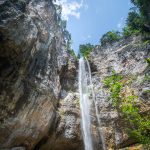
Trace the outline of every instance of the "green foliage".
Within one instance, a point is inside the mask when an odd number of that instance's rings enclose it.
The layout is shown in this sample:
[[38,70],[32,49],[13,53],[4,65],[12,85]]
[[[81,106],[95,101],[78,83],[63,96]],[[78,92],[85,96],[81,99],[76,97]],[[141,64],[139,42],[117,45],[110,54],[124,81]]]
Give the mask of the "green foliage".
[[94,46],[89,43],[88,44],[84,44],[79,46],[80,53],[83,57],[87,57],[94,47]]
[[145,90],[144,93],[150,93],[150,90]]
[[123,29],[122,36],[126,38],[127,37],[131,36],[133,33],[130,27],[129,26],[125,26]]
[[149,0],[131,0],[131,1],[139,10],[142,16],[146,16],[144,17],[148,18],[149,8],[150,4]]
[[146,29],[144,19],[137,11],[132,11],[130,12],[129,12],[126,23],[126,25],[123,29],[122,35],[123,37],[127,37],[133,34],[137,35],[138,34],[146,32]]
[[119,81],[124,77],[118,74],[113,70],[112,73],[112,75],[107,77],[105,77],[104,84],[107,88],[109,88],[114,85],[114,84],[119,82]]
[[130,113],[129,109],[126,109],[126,111],[124,111],[124,114],[128,115],[128,120],[130,124],[130,126],[133,128],[129,129],[128,128],[129,135],[138,141],[139,143],[147,145],[150,145],[150,119],[146,116],[144,116],[140,115],[138,109],[136,109],[136,108],[132,103],[133,102],[129,102],[131,103],[131,108],[132,110]]
[[141,82],[150,81],[150,76],[146,75],[145,74],[143,81]]
[[101,40],[100,38],[101,45],[106,45],[108,43],[112,43],[119,40],[121,37],[121,36],[120,32],[116,31],[110,31],[108,32],[102,36]]
[[150,58],[146,58],[146,62],[150,65]]
[[127,24],[127,27],[126,28],[130,29],[128,30],[130,33],[131,34],[138,34],[142,31],[144,27],[143,20],[139,14],[135,11],[131,11],[133,12],[129,12],[126,24]]
[[146,37],[148,32],[149,34],[150,30],[150,19],[148,14],[150,13],[149,7],[150,9],[150,4],[149,0],[131,0],[131,1],[134,5],[135,6],[133,10],[129,12],[127,19],[126,26],[123,30],[123,35],[126,35],[126,31],[128,31],[127,34],[129,35],[133,34],[137,34],[141,33],[145,36],[146,34]]
[[71,47],[71,46],[73,42],[71,38],[71,34],[66,30],[66,24],[67,24],[65,20],[61,20],[60,23],[60,24],[64,31],[63,32],[65,38],[67,42],[66,47],[70,54],[71,55],[72,55],[74,59],[77,59],[77,57],[74,51]]
[[150,39],[145,39],[144,43],[143,44],[145,45],[150,44]]
[[120,81],[122,78],[122,76],[115,73],[115,71],[113,71],[113,75],[106,77],[104,81],[104,85],[108,88],[109,88],[110,92],[110,96],[109,98],[111,101],[113,106],[118,106],[118,104],[120,100],[120,96],[119,94],[122,88],[122,83],[120,83]]
[[150,4],[149,0],[131,0],[133,4],[134,4],[136,8],[132,9],[128,14],[127,20],[126,21],[126,25],[123,29],[122,33],[121,33],[117,31],[110,31],[103,35],[100,41],[102,45],[105,45],[107,43],[113,43],[114,41],[118,41],[120,38],[125,37],[125,38],[134,34],[137,35],[142,33],[149,41],[150,25],[150,19],[148,15],[150,12],[150,10],[147,8],[150,8]]
[[140,82],[142,84],[146,82],[149,82],[150,80],[150,76],[145,74],[143,78]]
[[141,28],[142,24],[143,24],[139,14],[135,11],[131,11],[133,12],[129,12],[127,20],[127,24],[131,29],[132,30],[137,30],[137,31]]
[[[105,34],[101,37],[100,42],[102,46],[106,45],[107,43],[111,44],[116,41],[117,41],[122,38],[126,38],[132,35],[137,35],[142,34],[145,40],[146,40],[148,44],[150,40],[150,8],[150,1],[148,0],[131,0],[131,1],[134,5],[134,6],[129,13],[126,22],[126,26],[124,27],[122,32],[114,31],[110,31]],[[87,57],[89,53],[90,53],[93,48],[94,47],[88,46],[91,44],[86,44],[84,45],[80,45],[80,53],[85,57]]]
[[69,49],[69,53],[73,56],[74,59],[77,59],[77,57],[73,49]]
[[[127,97],[126,94],[128,93],[123,93],[126,87],[126,83],[130,83],[126,81],[123,77],[123,76],[113,73],[111,76],[105,78],[104,80],[104,84],[109,90],[110,94],[110,98],[109,98],[111,101],[113,106],[115,106],[118,111],[121,112],[126,123],[128,124],[129,128],[127,129],[129,136],[133,138],[138,142],[147,146],[150,146],[150,119],[149,117],[145,115],[146,116],[141,115],[140,112],[138,105],[137,107],[138,98],[134,93],[133,91],[130,91],[130,93]],[[126,82],[123,81],[124,79]]]

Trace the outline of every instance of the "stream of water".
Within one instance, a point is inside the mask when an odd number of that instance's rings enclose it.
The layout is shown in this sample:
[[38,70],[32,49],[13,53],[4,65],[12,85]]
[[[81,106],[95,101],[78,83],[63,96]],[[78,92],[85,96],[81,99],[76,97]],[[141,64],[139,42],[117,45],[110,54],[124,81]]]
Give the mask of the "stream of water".
[[88,90],[89,83],[88,78],[89,80],[88,76],[89,76],[87,69],[86,71],[86,66],[85,62],[83,58],[80,58],[79,63],[79,83],[80,99],[80,103],[82,122],[82,130],[83,138],[84,142],[85,150],[93,150],[92,136],[91,129],[90,111],[89,102],[90,104],[89,97],[89,88]]
[[94,150],[93,145],[92,138],[91,121],[90,116],[90,112],[92,104],[93,102],[98,123],[98,129],[100,136],[103,149],[104,150],[106,150],[104,136],[103,132],[101,128],[101,122],[98,116],[98,106],[96,101],[94,92],[93,87],[91,75],[91,71],[89,63],[87,59],[81,58],[80,57],[79,64],[79,85],[80,99],[80,103],[82,122],[82,133],[84,142],[85,150]]

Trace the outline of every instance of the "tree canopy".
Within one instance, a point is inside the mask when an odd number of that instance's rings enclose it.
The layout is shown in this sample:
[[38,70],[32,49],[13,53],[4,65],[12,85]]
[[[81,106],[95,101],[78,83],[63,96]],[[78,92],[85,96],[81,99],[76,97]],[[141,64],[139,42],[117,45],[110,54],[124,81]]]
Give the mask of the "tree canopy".
[[[130,11],[126,20],[126,24],[124,28],[123,27],[122,32],[114,31],[109,31],[103,35],[100,39],[100,42],[102,46],[106,45],[107,43],[111,44],[116,41],[117,41],[122,38],[126,38],[129,36],[133,35],[142,34],[145,39],[146,40],[150,40],[150,0],[131,0],[131,1],[134,5],[134,7],[130,9]],[[94,47],[94,46],[88,43],[89,44],[83,44],[79,46],[80,54],[85,57],[87,57],[90,52],[91,52]]]
[[110,31],[108,32],[102,36],[101,40],[100,38],[101,45],[105,45],[107,43],[112,43],[119,40],[121,36],[120,33],[121,32],[115,31]]
[[94,47],[94,46],[89,43],[85,44],[83,44],[79,46],[80,53],[83,57],[87,57],[90,52],[91,52]]

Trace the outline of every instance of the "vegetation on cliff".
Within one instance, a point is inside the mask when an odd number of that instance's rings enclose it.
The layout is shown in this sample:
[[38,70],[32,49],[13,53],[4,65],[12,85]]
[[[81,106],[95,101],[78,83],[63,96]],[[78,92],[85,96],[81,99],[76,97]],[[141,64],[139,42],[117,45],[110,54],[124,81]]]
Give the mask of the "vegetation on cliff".
[[109,41],[109,43],[113,43],[114,41],[118,41],[121,37],[121,33],[117,31],[110,31],[108,32],[102,36],[102,39],[101,37],[100,42],[102,46],[107,44]]
[[145,145],[146,148],[150,147],[150,118],[148,114],[144,115],[142,113],[140,109],[140,106],[142,102],[140,101],[138,96],[136,95],[134,90],[132,89],[131,84],[134,79],[134,76],[126,76],[120,75],[116,73],[113,71],[111,76],[106,77],[104,80],[104,84],[106,88],[108,88],[110,96],[109,95],[109,99],[111,102],[113,107],[117,110],[120,115],[120,116],[124,121],[124,126],[129,136],[137,142]]
[[94,46],[89,43],[88,44],[84,44],[80,45],[79,50],[80,50],[80,54],[84,57],[87,57],[94,47]]

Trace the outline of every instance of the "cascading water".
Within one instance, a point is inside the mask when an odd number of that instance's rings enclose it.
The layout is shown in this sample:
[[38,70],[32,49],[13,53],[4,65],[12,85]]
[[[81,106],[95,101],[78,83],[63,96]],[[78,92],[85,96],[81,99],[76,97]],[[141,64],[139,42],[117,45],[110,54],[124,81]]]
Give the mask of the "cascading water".
[[89,98],[89,88],[88,90],[89,83],[88,78],[89,80],[89,73],[86,69],[85,62],[83,58],[80,58],[79,63],[79,83],[80,99],[81,116],[82,118],[82,130],[83,138],[84,142],[85,150],[93,150],[93,146],[91,132],[91,124],[90,115]]
[[91,129],[90,111],[91,103],[94,103],[96,115],[98,122],[98,126],[99,126],[98,130],[100,134],[103,150],[106,150],[105,142],[104,138],[104,134],[101,128],[101,122],[98,116],[98,110],[97,103],[95,99],[95,95],[94,93],[92,81],[91,76],[91,71],[89,63],[87,59],[85,61],[84,58],[80,58],[79,63],[79,83],[80,101],[81,114],[82,120],[82,132],[84,141],[85,149],[86,150],[93,150],[92,136]]
[[[92,99],[94,103],[96,115],[98,122],[98,127],[99,125],[98,129],[100,136],[103,150],[106,150],[105,142],[105,138],[103,137],[105,137],[103,131],[101,127],[101,120],[99,119],[98,110],[98,105],[96,100],[95,97],[93,86],[92,82],[91,71],[89,63],[87,59],[86,60],[87,64],[89,73],[90,83],[91,87],[90,85],[92,93],[92,98],[94,99]],[[102,90],[101,91],[102,93]]]

